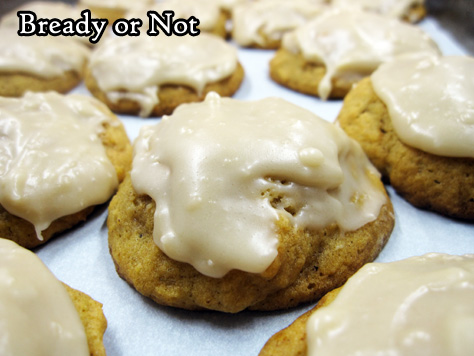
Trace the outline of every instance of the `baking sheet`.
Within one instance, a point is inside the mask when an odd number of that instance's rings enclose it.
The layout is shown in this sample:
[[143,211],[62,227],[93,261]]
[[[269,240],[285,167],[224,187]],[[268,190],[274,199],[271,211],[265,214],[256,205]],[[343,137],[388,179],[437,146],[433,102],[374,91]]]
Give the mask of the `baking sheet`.
[[[63,234],[36,250],[39,256],[60,280],[88,294],[103,304],[104,312],[109,322],[104,341],[108,356],[131,355],[247,355],[256,355],[271,335],[290,324],[294,319],[313,306],[313,304],[278,312],[243,312],[236,314],[227,314],[210,311],[199,312],[182,310],[161,306],[143,297],[118,276],[108,250],[106,221],[108,205],[104,204],[97,209],[85,223]],[[392,261],[429,252],[444,252],[453,254],[474,253],[474,224],[454,220],[429,212],[416,209],[399,197],[391,188],[387,187],[395,209],[396,223],[392,236],[377,260],[381,262]],[[268,78],[268,63],[274,51],[239,49],[239,58],[245,69],[246,76],[240,89],[234,97],[243,100],[250,100],[273,96],[278,96],[308,109],[328,121],[334,121],[342,105],[341,101],[323,102],[316,98],[299,94],[279,86]],[[427,18],[419,25],[432,36],[446,55],[466,54],[465,50],[431,18]],[[158,119],[145,119],[127,116],[121,116],[131,140],[136,137],[141,126],[156,123]],[[74,92],[89,94],[82,85]]]

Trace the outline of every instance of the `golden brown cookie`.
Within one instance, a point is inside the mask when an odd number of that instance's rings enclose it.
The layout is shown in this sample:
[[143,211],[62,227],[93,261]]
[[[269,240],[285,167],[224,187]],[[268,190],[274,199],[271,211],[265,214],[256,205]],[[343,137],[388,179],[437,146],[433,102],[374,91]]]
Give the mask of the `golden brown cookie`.
[[[80,18],[82,9],[70,3],[62,2],[56,2],[36,0],[31,0],[23,3],[2,16],[0,20],[0,26],[5,27],[11,27],[17,30],[19,26],[19,22],[18,11],[30,11],[34,13],[38,19],[58,19],[62,21],[66,19],[71,19],[76,20]],[[90,46],[92,45],[87,36],[70,36],[68,39],[78,41],[85,45]]]
[[63,284],[67,291],[78,313],[85,330],[87,338],[90,354],[92,356],[105,356],[106,352],[103,343],[103,336],[107,327],[107,321],[102,310],[102,304],[96,301],[86,294],[70,287],[65,284]]
[[102,2],[91,0],[78,0],[78,6],[82,9],[89,9],[92,14],[92,18],[96,18],[107,19],[109,24],[110,25],[117,20],[121,18],[125,18],[127,12],[134,6],[140,5],[151,4],[154,2],[151,0],[138,0],[133,2],[129,2],[121,0],[113,1]]
[[302,315],[286,328],[273,335],[266,343],[260,352],[258,356],[276,356],[280,355],[285,356],[304,356],[307,354],[306,333],[306,323],[309,318],[317,309],[329,305],[336,297],[339,292],[340,288],[338,288],[328,293],[320,300],[316,306]]
[[[47,229],[42,232],[43,240],[38,239],[34,226],[29,222],[8,212],[0,204],[0,235],[15,242],[24,247],[31,249],[46,242],[57,234],[70,228],[85,220],[90,213],[94,210],[93,206],[73,214],[62,217],[54,221]],[[102,110],[113,120],[110,123],[104,122],[104,131],[99,135],[105,148],[108,157],[114,166],[117,173],[118,180],[122,181],[130,167],[132,155],[132,148],[130,142],[123,126],[119,119],[105,107],[101,105]]]
[[[311,62],[307,61],[301,53],[295,54],[283,48],[280,48],[270,62],[270,76],[276,82],[284,86],[304,94],[315,96],[319,96],[318,90],[318,86],[326,73],[326,69],[324,64]],[[346,78],[332,78],[332,89],[328,98],[343,98],[349,91],[356,81],[351,81]]]
[[[153,240],[153,217],[155,210],[155,203],[149,196],[137,194],[134,190],[128,175],[110,204],[108,222],[110,251],[119,275],[140,292],[161,304],[188,309],[211,309],[228,312],[237,312],[247,308],[258,310],[272,310],[292,307],[304,302],[316,300],[329,291],[341,285],[365,263],[374,259],[386,243],[392,230],[394,222],[392,206],[389,202],[383,206],[377,219],[352,232],[341,232],[335,225],[316,232],[296,230],[283,216],[277,223],[279,240],[278,257],[263,274],[254,274],[233,270],[228,273],[222,278],[212,278],[201,274],[188,264],[175,261],[166,256],[156,245]],[[271,204],[278,204],[279,197],[274,196]],[[379,181],[380,189],[384,189]]]
[[407,14],[402,17],[402,20],[412,23],[416,23],[420,21],[425,18],[427,14],[427,10],[425,5],[423,3],[419,4],[413,4],[412,6],[407,13]]
[[403,21],[411,23],[416,23],[422,20],[426,16],[427,12],[425,4],[425,1],[418,1],[404,2],[403,7],[399,7],[402,1],[398,4],[395,2],[389,4],[385,1],[380,0],[376,1],[363,1],[333,0],[333,6],[341,7],[354,6],[358,6],[363,10],[369,12],[378,13],[385,16],[389,16],[393,18],[398,18]]
[[18,35],[16,27],[6,26],[0,28],[0,46],[2,50],[0,54],[0,96],[13,97],[20,97],[27,91],[39,92],[54,91],[65,93],[77,86],[82,80],[84,72],[90,53],[90,49],[81,43],[70,38],[59,36],[38,36],[22,37]]
[[269,50],[277,50],[281,45],[281,38],[275,39],[270,38],[264,31],[260,29],[260,30],[256,31],[261,38],[262,43],[253,42],[252,44],[243,47],[258,49]]
[[[110,27],[116,20],[124,18],[141,18],[141,15],[136,16],[138,11],[143,11],[145,17],[146,15],[146,10],[154,10],[154,2],[147,0],[139,1],[139,4],[117,2],[116,6],[109,6],[92,2],[89,0],[81,0],[78,4],[91,10],[92,14],[94,18],[101,18],[108,19]],[[218,18],[213,28],[202,29],[198,26],[197,28],[209,33],[225,38],[227,34],[226,24],[229,16],[224,10],[221,10]],[[149,18],[145,18],[143,22],[146,24]],[[171,6],[166,10],[172,10],[172,4]],[[157,13],[161,15],[161,11]],[[177,17],[173,18],[177,20]],[[141,31],[144,31],[142,27]]]
[[324,3],[315,1],[301,0],[286,1],[284,0],[262,0],[254,2],[250,1],[238,3],[232,10],[232,37],[235,43],[242,47],[266,49],[275,49],[279,48],[284,35],[316,17],[328,8]]
[[[216,92],[222,96],[232,96],[239,88],[244,76],[244,70],[239,62],[236,69],[232,75],[217,82],[207,84],[203,89],[202,93],[198,93],[193,89],[187,86],[181,85],[174,85],[168,84],[161,86],[158,92],[159,103],[155,105],[150,115],[157,116],[169,115],[173,112],[175,108],[181,104],[201,101],[205,98],[206,94],[212,91]],[[103,91],[98,87],[97,83],[90,70],[86,70],[85,83],[90,92],[97,98],[106,104],[113,112],[124,114],[137,115],[141,109],[137,102],[126,98],[120,99],[116,102],[111,101]]]
[[[96,301],[86,294],[75,289],[59,281],[37,255],[7,239],[0,239],[0,261],[2,274],[0,278],[2,285],[1,296],[2,332],[4,331],[2,347],[2,355],[12,355],[43,354],[59,354],[67,348],[75,348],[76,352],[70,353],[81,354],[88,349],[90,356],[105,356],[106,352],[103,343],[103,336],[107,327],[107,322],[102,309],[102,304]],[[25,338],[31,338],[23,348],[20,344],[24,342]],[[35,348],[41,351],[35,353]]]
[[[472,291],[468,286],[474,278],[474,255],[457,256],[445,254],[431,253],[388,263],[368,263],[349,279],[344,286],[325,295],[316,307],[301,316],[291,325],[272,336],[261,350],[260,355],[306,355],[325,354],[329,355],[368,354],[381,354],[389,352],[396,354],[418,354],[426,351],[430,354],[442,349],[444,354],[450,354],[457,350],[463,350],[461,354],[470,352],[470,335],[461,333],[454,343],[451,338],[444,338],[445,331],[439,329],[439,323],[433,323],[433,320],[447,320],[459,322],[472,313]],[[424,336],[422,342],[407,342],[415,329],[417,334]]]
[[44,92],[53,90],[62,93],[67,93],[78,85],[82,80],[82,73],[71,71],[67,71],[61,76],[50,78],[44,78],[36,76],[32,74],[24,73],[0,73],[0,96],[13,97],[20,97],[27,91],[40,92]]
[[404,23],[396,19],[361,10],[356,7],[334,7],[284,36],[281,47],[270,62],[270,75],[273,80],[282,85],[303,93],[319,97],[323,99],[344,97],[354,84],[374,71],[381,64],[401,54],[424,52],[439,54],[439,50],[436,44],[422,31],[414,25]]
[[[210,30],[206,30],[206,32],[208,32],[223,38],[226,38],[228,34],[227,32],[226,25],[228,19],[228,15],[225,11],[221,10],[217,21],[215,27]],[[199,25],[198,28],[199,30]]]
[[345,135],[343,131],[306,110],[278,98],[268,98],[252,102],[223,98],[211,92],[202,103],[182,105],[174,113],[157,124],[143,129],[135,142],[133,169],[119,188],[109,207],[109,248],[119,274],[141,293],[161,304],[190,309],[210,309],[228,312],[237,312],[245,309],[272,310],[286,308],[317,299],[330,290],[339,286],[363,264],[374,259],[385,244],[393,228],[394,218],[392,208],[379,175],[356,142]]
[[412,204],[418,207],[435,211],[448,216],[470,220],[474,219],[474,158],[458,158],[437,156],[411,147],[401,142],[394,131],[386,106],[377,96],[373,90],[370,78],[366,78],[357,85],[347,96],[337,120],[346,133],[359,142],[372,162],[389,181],[396,191]]

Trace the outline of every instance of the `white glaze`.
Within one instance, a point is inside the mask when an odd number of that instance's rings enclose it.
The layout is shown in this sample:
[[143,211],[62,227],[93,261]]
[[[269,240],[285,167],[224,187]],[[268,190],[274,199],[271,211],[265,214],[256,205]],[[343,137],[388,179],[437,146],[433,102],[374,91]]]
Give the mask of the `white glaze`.
[[165,1],[141,7],[137,7],[127,13],[125,18],[140,18],[143,22],[143,35],[145,35],[145,31],[148,27],[148,22],[147,11],[151,10],[156,11],[160,16],[165,11],[174,11],[174,20],[179,19],[187,19],[193,16],[200,20],[198,28],[202,31],[211,31],[216,27],[221,12],[218,4],[213,0],[167,0]]
[[397,56],[405,53],[424,52],[438,54],[439,50],[436,44],[421,30],[415,26],[374,14],[355,10],[332,9],[328,11],[283,37],[283,47],[294,54],[301,53],[307,61],[322,64],[326,67],[326,73],[318,87],[319,96],[323,99],[327,99],[332,89],[332,82],[335,78],[344,79],[355,82],[372,73],[381,63],[391,60]]
[[400,140],[408,145],[430,153],[442,156],[474,158],[474,57],[448,57],[426,56],[421,57],[411,56],[399,59],[381,66],[371,77],[375,92],[387,106],[394,129]]
[[400,19],[406,16],[410,16],[410,10],[413,6],[420,5],[424,5],[425,1],[423,0],[332,0],[332,5],[340,7],[357,7],[362,9],[366,11],[374,12],[379,14],[391,17]]
[[130,10],[137,6],[145,5],[146,4],[151,5],[156,1],[152,0],[132,0],[134,1],[128,0],[99,0],[101,1],[93,0],[79,0],[78,5],[84,7],[97,8],[105,8],[116,9],[124,11]]
[[[132,183],[137,193],[150,195],[156,203],[154,241],[170,258],[192,264],[199,272],[212,277],[221,277],[233,268],[253,273],[263,273],[277,256],[278,238],[276,223],[281,215],[287,218],[299,229],[319,229],[336,222],[342,230],[354,230],[377,218],[381,206],[387,201],[384,193],[370,181],[370,176],[379,176],[358,144],[337,127],[326,122],[310,112],[275,97],[253,102],[243,102],[221,97],[211,92],[203,103],[182,105],[176,109],[172,116],[165,117],[157,125],[144,127],[136,141],[132,172]],[[281,196],[281,200],[272,205],[265,191],[272,191],[272,197]],[[285,210],[289,205],[295,210],[294,216]]]
[[[19,28],[19,19],[17,15],[17,11],[23,11],[27,10],[35,13],[38,19],[42,18],[49,19],[56,18],[60,20],[68,19],[78,20],[81,16],[81,12],[82,8],[69,4],[59,2],[43,1],[30,1],[4,15],[0,20],[0,26]],[[72,36],[71,38],[85,44],[90,45],[89,37],[83,36]]]
[[35,356],[47,355],[52,356],[90,356],[88,345],[83,325],[75,308],[65,288],[55,277],[34,253],[17,245],[12,241],[0,238],[0,354],[6,356],[22,355]]
[[259,0],[261,1],[249,2],[239,4],[233,9],[232,18],[232,37],[240,46],[249,46],[255,44],[265,46],[267,40],[281,40],[283,34],[296,28],[318,15],[326,8],[320,1],[308,0]]
[[196,37],[186,36],[182,37],[159,35],[155,37],[148,36],[130,37],[110,37],[103,40],[90,59],[90,69],[100,89],[108,94],[109,100],[116,101],[122,98],[129,98],[139,103],[141,107],[140,115],[147,117],[158,102],[158,94],[159,86],[163,84],[172,84],[189,86],[200,93],[207,83],[219,81],[231,75],[237,67],[237,53],[235,48],[217,36],[202,33]]
[[39,239],[42,240],[41,234],[53,221],[63,216],[79,212],[87,207],[102,203],[109,199],[118,185],[117,173],[106,154],[99,135],[103,130],[103,124],[110,120],[103,105],[94,99],[75,95],[65,96],[52,92],[47,93],[26,93],[23,98],[0,98],[0,203],[7,211],[32,223],[35,227]]
[[60,76],[69,71],[74,71],[78,73],[82,73],[84,67],[87,62],[90,52],[88,48],[77,41],[72,41],[66,37],[56,37],[52,36],[40,37],[36,36],[28,37],[21,37],[17,35],[17,29],[9,27],[0,27],[0,34],[0,72],[15,73],[29,73],[39,77],[48,78]]
[[348,280],[336,298],[331,304],[316,311],[307,322],[308,355],[330,356],[347,355],[404,355],[408,356],[429,355],[435,356],[450,355],[471,355],[474,348],[473,328],[474,324],[474,255],[454,256],[439,254],[430,254],[390,263],[368,263]]

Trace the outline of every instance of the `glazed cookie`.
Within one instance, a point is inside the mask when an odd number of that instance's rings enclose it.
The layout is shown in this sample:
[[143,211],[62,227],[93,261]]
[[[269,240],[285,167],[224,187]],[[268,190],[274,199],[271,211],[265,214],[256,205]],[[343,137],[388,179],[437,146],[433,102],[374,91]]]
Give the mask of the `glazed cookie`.
[[101,18],[108,19],[110,25],[111,24],[118,19],[124,18],[127,12],[137,7],[148,5],[152,6],[155,2],[155,0],[132,0],[134,1],[126,0],[78,0],[78,6],[82,8],[86,8],[91,10],[93,17],[97,18]]
[[338,118],[339,124],[348,134],[360,143],[373,163],[390,182],[397,192],[415,206],[428,209],[450,216],[470,220],[474,219],[474,127],[473,122],[474,94],[474,85],[472,81],[474,70],[474,59],[470,57],[417,57],[400,59],[382,66],[369,78],[365,79],[350,92],[345,101]]
[[419,21],[425,17],[427,12],[425,5],[425,0],[399,0],[395,1],[391,0],[331,0],[331,5],[338,7],[358,7],[365,11],[377,13],[382,15],[400,19],[409,22],[414,23]]
[[291,31],[317,16],[326,8],[323,1],[307,0],[295,0],[291,1],[283,0],[262,0],[253,2],[246,2],[239,4],[233,9],[232,16],[232,37],[235,42],[241,46],[246,47],[253,47],[267,49],[275,49],[279,47],[284,33]]
[[27,93],[23,98],[0,98],[0,135],[3,141],[0,150],[0,236],[10,239],[27,248],[31,248],[46,242],[54,235],[83,221],[96,205],[106,202],[114,192],[128,170],[131,162],[132,149],[121,122],[101,103],[90,97],[75,95],[65,96],[51,92],[42,94]]
[[328,11],[294,31],[285,35],[281,46],[270,63],[270,76],[276,82],[291,89],[307,94],[317,96],[323,99],[344,97],[354,84],[377,68],[382,63],[388,61],[401,54],[423,52],[439,54],[439,50],[436,44],[421,30],[413,25],[401,22],[395,19],[388,19],[380,15],[354,10],[333,9]]
[[[199,26],[196,27],[201,31],[202,31],[216,35],[220,37],[225,38],[227,34],[226,26],[227,16],[220,8],[215,0],[201,0],[197,1],[193,0],[168,0],[134,9],[126,13],[126,18],[141,18],[144,24],[142,31],[144,31],[148,29],[149,20],[147,16],[147,11],[151,10],[155,11],[160,15],[165,11],[174,11],[174,19],[187,19],[193,16],[199,20]],[[160,31],[162,31],[158,28],[156,29]]]
[[171,114],[176,107],[183,103],[201,101],[209,91],[214,91],[223,96],[230,96],[239,88],[244,75],[243,69],[238,61],[236,49],[217,36],[202,33],[196,37],[186,36],[171,36],[111,37],[104,40],[92,55],[86,75],[85,83],[92,94],[105,103],[115,112],[144,116],[159,116]]
[[1,355],[60,355],[83,356],[105,356],[106,352],[103,344],[103,335],[108,324],[102,311],[102,304],[83,293],[71,288],[57,280],[49,270],[35,254],[6,239],[0,238],[0,268],[2,272],[0,278],[0,321],[0,333],[2,340],[0,351]]
[[339,286],[362,265],[376,257],[388,239],[394,224],[392,207],[376,170],[370,164],[359,145],[344,134],[342,130],[307,111],[281,99],[271,98],[253,102],[245,102],[221,97],[211,92],[202,103],[182,105],[156,125],[144,127],[135,143],[133,166],[131,173],[120,186],[109,207],[109,246],[118,274],[144,295],[161,304],[188,309],[210,309],[235,313],[244,309],[271,310],[286,308],[317,299],[330,290]]
[[[73,5],[61,2],[41,1],[31,1],[25,3],[6,14],[0,19],[0,26],[5,27],[12,27],[18,30],[19,24],[19,18],[17,14],[18,11],[31,11],[36,15],[38,19],[42,18],[46,18],[50,19],[55,18],[62,20],[67,19],[79,19],[81,16],[81,8]],[[83,36],[72,36],[71,39],[76,40],[86,45],[91,45],[89,37]]]
[[82,79],[84,69],[88,59],[90,51],[86,46],[62,36],[55,37],[51,36],[40,37],[36,36],[30,37],[21,37],[17,35],[17,29],[3,26],[0,30],[0,69],[0,96],[17,97],[22,95],[27,91],[43,92],[51,90],[65,93],[77,86]]
[[327,294],[314,309],[304,314],[288,327],[274,335],[265,345],[259,356],[274,355],[328,355],[383,354],[416,355],[424,354],[431,355],[468,355],[472,349],[472,339],[471,330],[467,326],[474,316],[474,291],[472,287],[474,280],[474,255],[454,256],[443,254],[428,254],[390,263],[368,263],[347,281],[343,287]]
[[245,2],[249,0],[209,0],[215,3],[223,12],[226,16],[227,20],[231,18],[233,9],[239,4],[240,4]]

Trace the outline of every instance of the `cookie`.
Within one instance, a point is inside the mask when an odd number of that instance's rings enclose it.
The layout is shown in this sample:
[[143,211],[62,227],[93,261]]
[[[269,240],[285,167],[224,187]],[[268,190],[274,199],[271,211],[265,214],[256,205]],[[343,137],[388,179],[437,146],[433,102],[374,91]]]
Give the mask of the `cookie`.
[[[390,112],[386,104],[374,90],[372,81],[369,77],[360,82],[347,96],[337,120],[339,124],[348,134],[359,142],[372,162],[389,181],[396,191],[412,204],[418,207],[435,211],[442,214],[458,218],[472,220],[474,216],[474,157],[467,151],[458,151],[463,148],[451,146],[447,152],[452,154],[445,155],[435,150],[430,153],[429,141],[438,146],[443,147],[445,139],[460,145],[472,151],[472,124],[469,124],[469,113],[461,114],[472,103],[472,99],[459,100],[460,96],[469,92],[451,92],[445,89],[449,81],[460,76],[454,74],[457,68],[462,68],[462,64],[455,60],[452,67],[446,67],[445,78],[440,81],[436,81],[437,75],[429,70],[433,65],[425,65],[426,77],[421,71],[417,78],[425,77],[425,82],[417,87],[424,93],[414,97],[413,110],[425,114],[429,126],[440,129],[433,139],[429,137],[431,131],[418,124],[415,117],[411,119],[421,133],[427,132],[427,137],[414,136],[410,143],[400,138],[400,133],[394,128],[393,121],[394,112]],[[451,96],[454,106],[446,110],[440,109],[443,101]],[[405,68],[424,68],[415,61],[407,59]],[[407,77],[397,70],[392,77],[394,83]],[[415,95],[408,87],[415,88],[415,82],[405,82],[407,89],[403,89],[406,94]],[[459,127],[448,127],[449,123],[462,122],[462,116],[466,121]],[[426,148],[413,146],[418,141],[427,143]],[[382,88],[389,83],[384,79],[380,84]],[[435,118],[439,124],[430,124]],[[457,83],[447,87],[453,87],[461,84]]]
[[210,94],[203,103],[182,105],[157,125],[144,128],[135,142],[135,155],[131,175],[126,177],[110,204],[107,223],[109,230],[109,246],[118,274],[141,293],[160,304],[187,309],[210,309],[234,313],[245,309],[272,310],[286,308],[317,299],[330,290],[340,285],[366,262],[374,259],[389,238],[394,222],[392,207],[376,172],[356,143],[345,136],[342,131],[311,113],[281,99],[271,98],[253,102],[243,102]]
[[335,299],[341,288],[341,286],[329,292],[320,299],[315,307],[305,313],[299,317],[291,324],[289,326],[273,335],[265,344],[261,351],[259,352],[259,356],[287,355],[290,356],[307,356],[306,329],[306,325],[309,318],[314,313],[320,308],[327,306]]
[[156,1],[152,0],[136,0],[132,1],[126,0],[103,0],[99,2],[95,0],[78,0],[78,7],[90,9],[92,13],[94,18],[101,18],[108,19],[110,25],[117,20],[125,17],[126,13],[134,8],[138,6],[151,5]]
[[454,325],[461,325],[473,315],[472,303],[473,291],[468,287],[474,278],[474,255],[454,256],[443,254],[427,254],[389,263],[368,263],[349,279],[344,286],[332,291],[322,298],[316,307],[304,314],[288,327],[273,335],[262,349],[259,355],[339,355],[393,352],[404,354],[436,353],[451,354],[456,350],[469,355],[471,335],[462,332],[456,333],[456,338],[448,336],[446,330],[453,330]]
[[245,2],[237,4],[232,11],[232,39],[239,45],[243,47],[251,47],[265,49],[277,49],[280,45],[283,34],[292,30],[302,25],[311,19],[319,15],[326,7],[322,2],[307,0],[295,0],[291,1],[279,0],[262,0],[254,2]]
[[214,91],[223,96],[233,95],[239,88],[245,72],[238,61],[236,49],[217,36],[202,33],[197,37],[160,36],[154,37],[146,36],[119,38],[109,38],[100,45],[91,57],[85,80],[86,85],[93,95],[105,103],[115,112],[146,117],[168,115],[180,104],[190,102],[202,101],[208,92]]
[[[210,0],[201,1],[197,2],[193,0],[167,0],[167,1],[139,7],[133,9],[126,13],[126,18],[141,18],[144,24],[142,29],[143,33],[148,30],[150,21],[146,13],[150,10],[154,11],[160,16],[166,11],[173,11],[174,15],[173,19],[188,19],[193,16],[200,21],[197,27],[200,31],[213,34],[223,38],[227,37],[227,31],[226,27],[227,17],[225,13],[216,1]],[[156,27],[155,30],[161,31],[159,27]]]
[[106,202],[114,192],[118,184],[124,177],[130,166],[132,149],[128,138],[122,124],[103,104],[92,98],[75,95],[64,96],[52,92],[45,94],[28,93],[22,98],[4,98],[0,100],[0,131],[4,139],[4,144],[0,151],[0,181],[4,188],[0,193],[0,235],[28,248],[32,248],[46,242],[55,235],[85,220],[92,211],[94,206]]
[[17,97],[28,91],[42,92],[52,90],[63,93],[67,92],[77,86],[82,79],[83,72],[89,56],[90,50],[85,46],[75,41],[71,41],[64,37],[55,37],[51,36],[41,37],[19,37],[15,29],[3,26],[0,30],[0,45],[3,49],[0,54],[0,96]]
[[[79,7],[69,4],[61,2],[41,1],[29,1],[9,12],[0,18],[0,27],[10,27],[18,30],[19,24],[19,18],[17,14],[18,11],[29,11],[34,13],[38,19],[44,18],[49,19],[55,18],[60,20],[69,19],[78,20],[81,16],[81,10]],[[79,42],[90,47],[91,43],[88,36],[71,36],[70,39],[79,41]]]
[[361,0],[332,0],[331,5],[339,7],[358,7],[365,11],[377,13],[386,16],[403,20],[408,22],[415,23],[420,21],[425,17],[427,12],[424,0],[401,0],[394,2],[383,0],[371,1]]
[[409,53],[426,53],[440,54],[439,50],[436,44],[421,30],[413,25],[401,22],[395,19],[388,19],[380,15],[359,11],[355,9],[347,10],[335,8],[325,12],[309,22],[284,36],[281,47],[270,62],[270,77],[276,82],[284,86],[302,93],[319,97],[324,100],[330,98],[343,98],[353,85],[363,78],[371,73],[381,64],[392,59],[396,56]]
[[1,333],[4,338],[2,345],[2,352],[9,354],[35,354],[39,352],[46,354],[66,354],[74,356],[105,356],[105,349],[103,343],[103,336],[108,323],[102,311],[102,304],[94,300],[89,296],[66,285],[57,280],[54,276],[35,254],[6,239],[0,238],[0,264],[2,272],[0,279],[1,288],[0,295],[0,312],[2,323],[0,327]]
[[93,299],[86,294],[70,287],[64,283],[64,286],[78,313],[85,330],[88,345],[91,356],[105,356],[106,354],[105,348],[103,344],[103,336],[107,327],[107,321],[103,313],[102,304]]
[[210,0],[213,2],[219,6],[219,7],[223,12],[228,20],[232,19],[231,18],[233,9],[239,4],[244,2],[247,0]]

